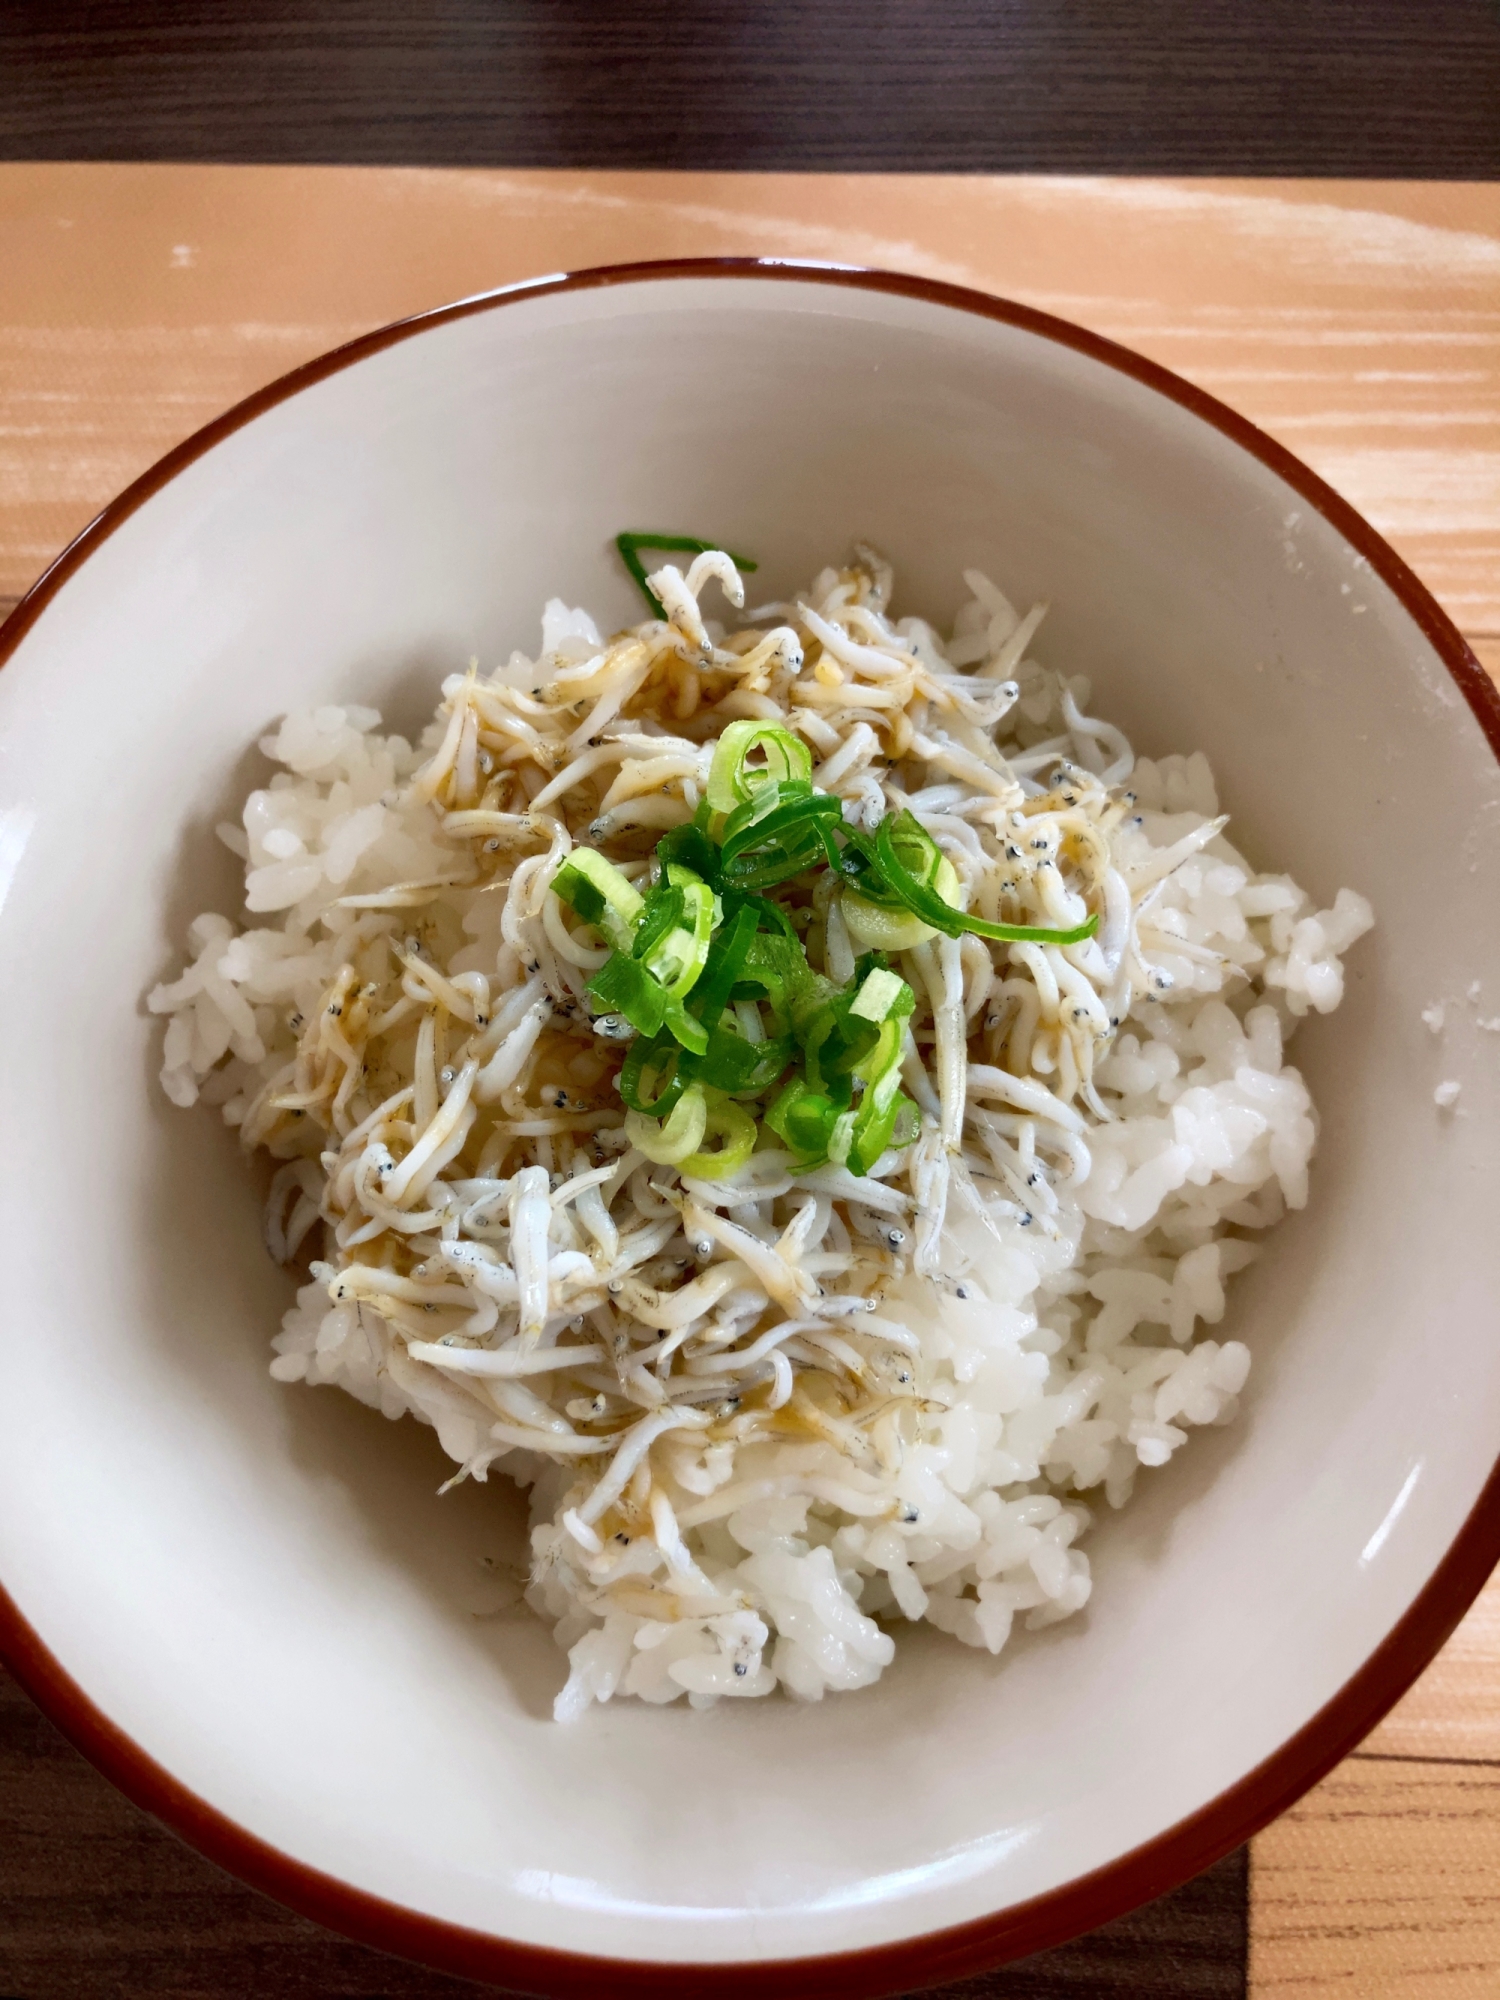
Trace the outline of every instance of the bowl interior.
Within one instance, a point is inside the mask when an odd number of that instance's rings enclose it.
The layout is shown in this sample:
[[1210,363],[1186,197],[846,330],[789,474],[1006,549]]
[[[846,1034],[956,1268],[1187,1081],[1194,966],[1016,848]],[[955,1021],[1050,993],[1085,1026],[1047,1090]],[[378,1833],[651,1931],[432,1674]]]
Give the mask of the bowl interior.
[[[1308,1721],[1370,1654],[1429,1577],[1480,1493],[1500,1435],[1500,1350],[1490,1333],[1500,1256],[1492,1209],[1497,1064],[1464,994],[1500,1014],[1500,932],[1482,920],[1500,823],[1496,762],[1436,653],[1387,586],[1295,490],[1196,415],[1092,357],[1030,331],[917,298],[801,280],[671,278],[524,298],[425,329],[277,404],[201,456],[105,540],[45,610],[0,678],[0,1077],[12,1140],[0,1160],[7,1394],[0,1406],[0,1576],[48,1647],[112,1720],[192,1791],[286,1854],[399,1904],[500,1936],[629,1958],[743,1960],[875,1945],[1019,1903],[1110,1862],[1222,1793]],[[1245,851],[1329,900],[1346,883],[1372,896],[1380,927],[1354,951],[1346,1005],[1293,1044],[1324,1119],[1311,1202],[1237,1286],[1226,1328],[1256,1359],[1239,1424],[1202,1435],[1097,1537],[1090,1611],[993,1659],[919,1632],[877,1688],[806,1709],[778,1699],[696,1714],[617,1703],[566,1729],[548,1717],[563,1658],[482,1561],[521,1549],[521,1513],[503,1479],[436,1498],[445,1465],[430,1433],[268,1378],[267,1347],[288,1291],[263,1251],[253,1183],[212,1113],[180,1114],[156,1092],[159,1030],[141,1008],[199,909],[235,909],[236,866],[210,835],[265,767],[248,746],[288,704],[354,698],[409,726],[429,712],[440,675],[534,643],[544,597],[585,603],[606,626],[639,615],[608,544],[623,526],[718,536],[761,557],[755,592],[777,597],[867,536],[895,560],[900,607],[949,617],[972,563],[1021,601],[1051,600],[1037,655],[1094,679],[1094,702],[1147,752],[1204,749]],[[1452,1025],[1436,1040],[1420,1010],[1446,996]],[[1464,1084],[1455,1115],[1433,1106],[1442,1076]]]

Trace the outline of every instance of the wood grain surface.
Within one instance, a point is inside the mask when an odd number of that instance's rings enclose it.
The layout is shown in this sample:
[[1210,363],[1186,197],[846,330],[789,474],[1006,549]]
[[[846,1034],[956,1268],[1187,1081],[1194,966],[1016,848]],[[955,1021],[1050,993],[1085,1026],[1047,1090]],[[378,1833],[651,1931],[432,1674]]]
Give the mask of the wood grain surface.
[[[1489,2000],[1500,1991],[1500,1580],[1496,1575],[1433,1666],[1347,1762],[1257,1839],[1253,1849],[1250,1990],[1255,2000],[1343,2000]],[[1493,673],[1500,668],[1500,644],[1480,649]]]
[[1500,186],[844,176],[529,173],[86,166],[0,165],[0,591],[19,592],[103,501],[189,431],[286,369],[373,325],[463,294],[552,270],[633,258],[701,254],[791,255],[896,267],[996,291],[1080,321],[1164,362],[1242,410],[1328,477],[1398,546],[1465,630],[1500,634]]
[[[0,2000],[346,2000],[460,2000],[496,1990],[427,1971],[339,1939],[240,1884],[194,1853],[105,1784],[0,1671]],[[1184,1889],[1086,1938],[995,1974],[932,1990],[923,2000],[1243,2000],[1246,1950],[1246,1856],[1241,1852]]]
[[[384,319],[541,271],[627,258],[701,253],[779,254],[895,265],[1004,293],[1083,322],[1165,362],[1247,413],[1325,475],[1387,534],[1443,601],[1493,672],[1500,672],[1500,188],[1490,185],[487,172],[31,164],[0,168],[0,592],[17,594],[108,496],[204,420],[297,362]],[[1314,2000],[1477,2000],[1500,1993],[1500,1588],[1492,1584],[1434,1667],[1355,1756],[1253,1846],[1251,1991]],[[0,1698],[0,2000],[234,1999],[241,1994],[414,1996],[467,1990],[340,1943],[229,1882],[112,1794],[11,1688]],[[1244,1992],[1243,1867],[1238,1860],[1104,1934],[955,1992],[1000,1996],[1225,1996]]]
[[1302,2000],[1310,1995],[1389,1996],[1389,2000],[1491,2000],[1500,1988],[1500,1770],[1493,1765],[1363,1757],[1352,1758],[1257,1841],[1254,1852],[1251,1990],[1256,2000]]
[[625,168],[1286,173],[1480,177],[1500,169],[1500,14],[1485,0],[1153,0],[843,0],[632,0],[425,0],[73,0],[12,0],[0,10],[0,149],[9,158],[163,159]]

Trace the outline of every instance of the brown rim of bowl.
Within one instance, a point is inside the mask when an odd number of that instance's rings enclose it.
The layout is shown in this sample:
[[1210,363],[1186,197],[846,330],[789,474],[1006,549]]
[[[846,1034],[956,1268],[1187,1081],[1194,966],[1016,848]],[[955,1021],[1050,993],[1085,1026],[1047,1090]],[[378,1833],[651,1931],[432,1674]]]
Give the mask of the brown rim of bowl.
[[[459,1975],[569,2000],[608,1991],[641,1997],[702,1992],[710,1984],[726,2000],[890,1994],[958,1978],[1063,1942],[1168,1891],[1236,1848],[1313,1786],[1373,1727],[1435,1656],[1500,1559],[1500,1465],[1498,1461],[1466,1522],[1421,1592],[1373,1654],[1326,1706],[1270,1757],[1198,1811],[1105,1866],[1029,1901],[958,1926],[851,1952],[787,1960],[675,1963],[606,1959],[508,1941],[410,1910],[347,1885],[271,1847],[187,1789],[108,1719],[63,1669],[0,1585],[0,1657],[46,1713],[114,1784],[210,1858],[259,1890],[359,1942]],[[1284,448],[1218,400],[1128,349],[1049,314],[957,286],[912,276],[783,260],[721,258],[606,266],[505,287],[392,323],[307,363],[247,398],[171,451],[109,504],[50,565],[0,628],[1,667],[46,607],[101,543],[172,479],[243,425],[323,379],[433,327],[551,294],[676,279],[740,278],[820,284],[903,296],[1007,324],[1088,356],[1186,409],[1275,473],[1366,559],[1446,665],[1500,760],[1500,693],[1443,610],[1398,555],[1350,505]]]

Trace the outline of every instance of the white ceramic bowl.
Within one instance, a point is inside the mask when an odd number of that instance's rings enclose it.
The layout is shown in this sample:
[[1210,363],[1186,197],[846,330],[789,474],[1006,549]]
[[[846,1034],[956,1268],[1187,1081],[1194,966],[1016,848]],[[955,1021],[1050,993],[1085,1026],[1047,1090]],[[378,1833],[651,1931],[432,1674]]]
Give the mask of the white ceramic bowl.
[[[0,1542],[7,1654],[30,1689],[120,1784],[241,1875],[348,1932],[454,1969],[545,1992],[677,1992],[762,1993],[891,1992],[1040,1947],[1162,1890],[1238,1843],[1346,1750],[1430,1657],[1500,1552],[1496,1054],[1462,1004],[1439,1042],[1420,1011],[1481,981],[1483,1008],[1500,1012],[1498,702],[1443,615],[1373,532],[1295,461],[1212,401],[1124,351],[1031,312],[913,280],[785,267],[696,265],[591,273],[471,301],[374,336],[279,384],[189,443],[108,511],[41,583],[0,637],[0,1100],[5,1106]],[[624,525],[705,532],[760,555],[765,593],[786,590],[863,535],[892,555],[905,606],[951,615],[967,563],[1052,606],[1042,657],[1094,677],[1097,704],[1145,750],[1204,748],[1248,852],[1328,897],[1345,882],[1373,897],[1380,927],[1355,953],[1345,1008],[1305,1026],[1296,1047],[1325,1119],[1311,1203],[1237,1287],[1231,1329],[1257,1356],[1242,1421],[1203,1436],[1094,1542],[1098,1587],[1088,1615],[991,1659],[924,1630],[875,1689],[807,1709],[779,1699],[700,1714],[617,1703],[566,1729],[548,1719],[563,1660],[526,1615],[488,1616],[479,1554],[503,1552],[518,1527],[501,1485],[434,1497],[443,1464],[430,1433],[268,1378],[266,1344],[286,1298],[231,1134],[157,1094],[158,1033],[140,1005],[199,908],[231,908],[234,869],[208,831],[247,788],[247,747],[284,706],[314,698],[376,700],[399,722],[427,712],[438,675],[535,639],[540,601],[554,592],[619,622],[639,614],[609,544]],[[1456,1116],[1433,1105],[1443,1075],[1464,1084]]]

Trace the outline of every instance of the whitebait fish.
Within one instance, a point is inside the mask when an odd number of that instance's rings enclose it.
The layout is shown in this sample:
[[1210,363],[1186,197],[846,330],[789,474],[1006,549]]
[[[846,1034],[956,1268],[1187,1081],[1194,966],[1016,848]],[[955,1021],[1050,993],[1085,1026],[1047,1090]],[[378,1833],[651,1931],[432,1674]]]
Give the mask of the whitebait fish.
[[879,1677],[905,1619],[999,1653],[1013,1629],[1067,1618],[1092,1588],[1081,1540],[1097,1500],[1116,1507],[1200,1425],[1228,1421],[1250,1365],[1244,1344],[1208,1336],[1261,1232],[1306,1199],[1314,1110],[1282,1047],[1300,1015],[1339,1004],[1343,954],[1373,919],[1351,890],[1320,912],[1287,876],[1258,874],[1232,847],[1203,756],[1136,759],[1121,731],[1089,714],[1090,687],[1031,656],[1044,606],[1023,615],[978,571],[950,635],[891,611],[891,568],[870,550],[740,623],[748,561],[689,536],[619,538],[651,616],[606,641],[585,611],[547,604],[540,656],[452,676],[418,746],[381,733],[373,710],[329,706],[287,716],[261,747],[281,767],[222,837],[245,862],[247,924],[200,916],[185,971],[149,997],[167,1022],[162,1084],[178,1105],[206,1099],[273,1161],[267,1245],[305,1278],[274,1344],[277,1380],[330,1385],[432,1424],[462,1479],[501,1465],[532,1492],[532,1603],[570,1655],[560,1719],[620,1692],[659,1702],[854,1689]]

